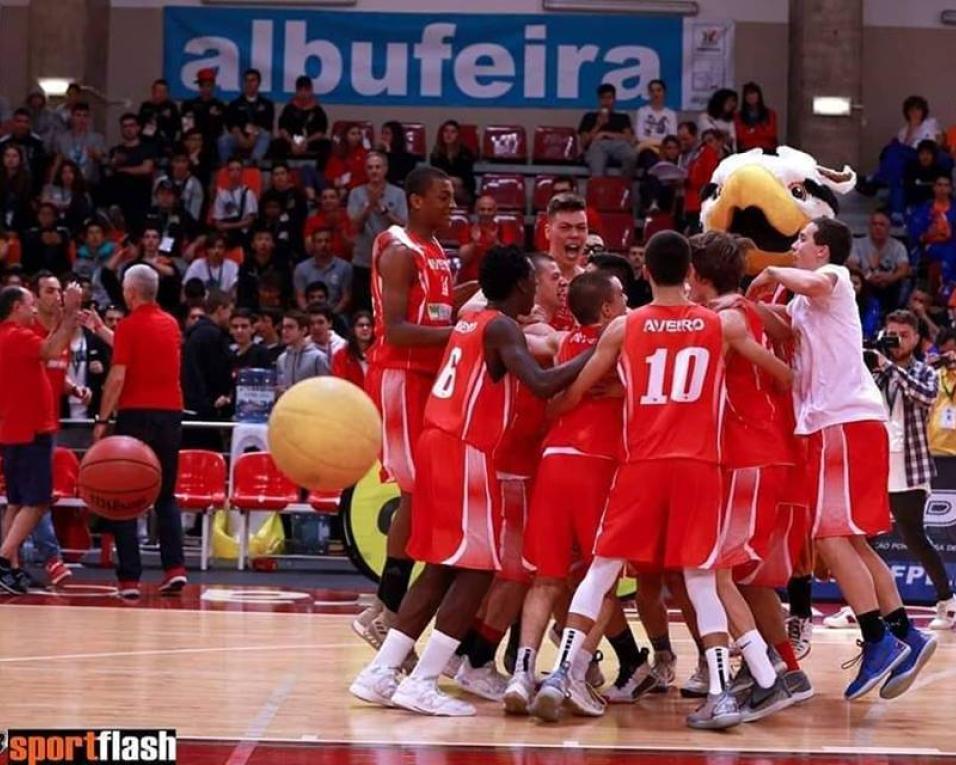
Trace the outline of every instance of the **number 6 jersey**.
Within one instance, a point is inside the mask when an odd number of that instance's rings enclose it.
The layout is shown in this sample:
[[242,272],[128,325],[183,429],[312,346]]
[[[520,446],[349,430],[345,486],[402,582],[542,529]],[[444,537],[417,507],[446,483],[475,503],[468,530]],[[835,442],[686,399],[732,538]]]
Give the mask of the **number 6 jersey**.
[[488,324],[503,314],[496,310],[486,309],[462,314],[447,344],[444,358],[425,407],[425,428],[436,428],[465,442],[486,453],[492,453],[499,443],[510,418],[515,384],[508,373],[495,383],[487,368],[484,350],[484,333]]
[[626,462],[662,459],[690,459],[715,463],[719,461],[719,412],[723,374],[723,338],[721,321],[715,312],[695,304],[671,306],[648,305],[628,314],[618,367],[626,392],[624,419]]

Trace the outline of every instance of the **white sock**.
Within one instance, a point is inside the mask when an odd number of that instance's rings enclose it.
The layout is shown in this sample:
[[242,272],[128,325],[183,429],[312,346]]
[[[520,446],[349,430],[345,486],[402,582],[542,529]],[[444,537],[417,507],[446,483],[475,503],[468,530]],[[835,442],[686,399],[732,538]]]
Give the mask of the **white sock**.
[[587,634],[582,631],[568,628],[564,628],[553,670],[555,672],[561,669],[564,664],[572,664],[576,656],[580,651]]
[[393,628],[388,631],[381,647],[373,660],[371,665],[395,668],[400,667],[414,647],[416,640]]
[[742,635],[737,639],[736,643],[754,679],[761,688],[771,688],[776,681],[777,677],[767,653],[767,645],[758,631],[754,629]]
[[412,679],[437,679],[459,646],[461,641],[434,629],[426,644],[424,650],[415,668],[411,674]]
[[729,686],[729,648],[722,646],[707,648],[705,652],[708,667],[709,679],[709,693],[713,695],[722,693]]
[[593,655],[584,650],[580,650],[574,658],[571,665],[570,676],[577,681],[584,681]]
[[515,666],[515,672],[526,672],[534,676],[536,665],[536,656],[537,652],[534,648],[528,647],[520,647],[518,651]]

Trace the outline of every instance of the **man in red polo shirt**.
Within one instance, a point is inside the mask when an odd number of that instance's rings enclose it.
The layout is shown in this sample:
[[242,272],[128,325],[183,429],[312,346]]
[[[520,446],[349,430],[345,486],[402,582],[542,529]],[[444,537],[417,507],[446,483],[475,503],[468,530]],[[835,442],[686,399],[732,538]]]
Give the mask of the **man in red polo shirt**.
[[[160,275],[148,264],[137,264],[127,270],[123,279],[123,296],[131,314],[121,321],[115,333],[112,365],[103,390],[99,416],[94,427],[94,441],[105,436],[107,419],[117,411],[115,434],[136,437],[151,447],[159,460],[162,471],[161,488],[154,507],[157,516],[161,558],[165,576],[159,589],[162,594],[178,593],[187,582],[184,565],[182,525],[174,494],[178,466],[183,400],[180,381],[181,367],[181,337],[177,321],[156,304]],[[119,596],[134,600],[140,596],[139,583],[142,571],[137,534],[136,519],[112,523],[118,558]]]
[[58,327],[43,340],[30,328],[36,309],[34,295],[22,287],[12,286],[0,290],[0,429],[0,441],[8,504],[3,524],[6,532],[0,551],[0,590],[13,594],[26,594],[28,579],[18,565],[18,548],[48,510],[52,493],[53,434],[57,424],[53,393],[45,370],[46,362],[62,354],[77,327],[81,293],[80,287],[72,286],[65,292],[63,316]]

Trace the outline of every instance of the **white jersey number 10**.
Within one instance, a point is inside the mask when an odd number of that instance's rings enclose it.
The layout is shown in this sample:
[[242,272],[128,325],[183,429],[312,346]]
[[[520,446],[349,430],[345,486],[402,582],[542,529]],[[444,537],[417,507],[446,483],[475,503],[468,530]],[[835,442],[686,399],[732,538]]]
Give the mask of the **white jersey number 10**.
[[686,347],[674,354],[670,391],[666,394],[664,389],[669,350],[664,348],[659,349],[645,360],[649,367],[647,391],[640,399],[640,405],[663,405],[669,401],[681,403],[695,402],[701,396],[711,354],[706,348],[696,347]]

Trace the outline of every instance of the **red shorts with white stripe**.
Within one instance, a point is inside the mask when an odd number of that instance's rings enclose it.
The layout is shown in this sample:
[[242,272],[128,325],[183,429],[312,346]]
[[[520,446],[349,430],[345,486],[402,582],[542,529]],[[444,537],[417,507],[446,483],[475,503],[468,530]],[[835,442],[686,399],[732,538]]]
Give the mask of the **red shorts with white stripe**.
[[769,538],[776,524],[778,503],[789,475],[789,467],[783,466],[724,469],[723,474],[725,497],[722,520],[720,556],[718,563],[719,568],[733,567],[764,558],[769,544]]
[[500,556],[501,568],[498,574],[499,579],[530,585],[532,576],[523,559],[523,549],[529,505],[528,501],[531,490],[531,479],[498,473],[501,495],[503,522],[500,540]]
[[498,547],[502,523],[501,492],[490,455],[436,428],[426,428],[418,441],[416,453],[417,474],[412,507],[411,532],[406,551],[413,560],[459,568],[497,571],[501,568]]
[[709,569],[715,567],[719,551],[722,492],[721,470],[717,464],[689,459],[662,459],[623,464],[618,468],[595,544],[595,555],[628,560],[640,572],[694,568]]
[[745,586],[780,588],[785,586],[793,574],[795,566],[808,545],[809,519],[809,511],[805,505],[783,504],[778,506],[774,524],[767,538],[767,546],[762,559],[735,567],[733,571],[734,580],[739,584]]
[[615,460],[578,453],[569,453],[565,450],[547,449],[540,463],[536,476],[524,546],[524,557],[538,576],[553,578],[566,578],[574,561],[590,561],[601,516],[608,501],[609,492],[617,467]]
[[877,421],[862,421],[831,426],[810,435],[808,447],[808,466],[812,489],[812,538],[819,538],[863,535],[867,537],[890,531],[891,523],[887,490],[889,467],[888,437],[884,423]]
[[425,406],[435,379],[430,375],[398,369],[381,368],[370,366],[366,378],[365,389],[378,408],[382,418],[383,434],[381,462],[386,476],[395,481],[402,492],[413,493],[416,475],[414,456],[414,449],[423,428]]

